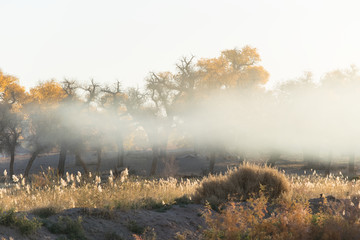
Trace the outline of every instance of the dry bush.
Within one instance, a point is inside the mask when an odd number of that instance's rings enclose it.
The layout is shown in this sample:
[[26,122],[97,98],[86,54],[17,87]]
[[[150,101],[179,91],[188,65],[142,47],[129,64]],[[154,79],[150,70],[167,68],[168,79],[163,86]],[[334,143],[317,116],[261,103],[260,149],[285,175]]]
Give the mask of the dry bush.
[[273,168],[248,163],[244,163],[238,167],[228,171],[224,174],[216,175],[209,175],[208,177],[204,178],[200,185],[196,190],[194,197],[194,202],[205,202],[207,201],[213,204],[217,205],[226,201],[230,198],[236,198],[240,200],[245,200],[254,195],[258,194],[263,187],[265,195],[271,199],[277,198],[282,194],[289,191],[290,186],[288,180],[284,174]]
[[205,239],[225,239],[229,240],[236,239],[271,239],[284,240],[313,239],[322,240],[360,239],[360,225],[359,220],[353,221],[346,218],[339,213],[333,214],[326,212],[321,212],[316,214],[312,214],[308,204],[300,202],[283,202],[269,212],[269,204],[267,198],[260,194],[260,197],[249,199],[247,203],[229,202],[218,212],[213,211],[209,205],[204,213],[204,215],[208,228],[204,230],[203,234]]

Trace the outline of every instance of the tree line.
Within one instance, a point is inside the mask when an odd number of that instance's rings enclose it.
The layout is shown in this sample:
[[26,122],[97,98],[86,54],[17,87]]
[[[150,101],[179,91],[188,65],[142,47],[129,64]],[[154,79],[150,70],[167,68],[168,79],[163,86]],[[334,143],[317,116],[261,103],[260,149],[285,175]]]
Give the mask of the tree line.
[[[0,72],[0,148],[10,155],[9,174],[14,175],[15,149],[20,143],[32,152],[24,173],[26,177],[38,155],[55,149],[59,151],[58,174],[63,176],[67,154],[71,153],[75,155],[76,162],[87,172],[87,166],[81,155],[90,149],[97,152],[97,169],[100,168],[104,148],[109,146],[118,152],[114,164],[119,168],[124,166],[125,138],[128,142],[140,129],[145,137],[152,151],[152,161],[150,174],[155,175],[159,161],[166,161],[169,139],[176,137],[176,141],[190,143],[195,149],[204,147],[209,154],[210,162],[209,170],[213,171],[217,153],[227,148],[228,138],[237,143],[234,147],[240,154],[248,148],[243,148],[254,135],[252,121],[261,115],[270,122],[278,122],[271,116],[265,116],[279,111],[278,102],[286,102],[286,109],[307,99],[298,96],[299,92],[313,94],[326,91],[330,95],[337,95],[332,83],[349,85],[359,80],[356,69],[332,71],[322,78],[322,85],[315,83],[310,73],[306,73],[303,77],[280,84],[273,91],[267,91],[264,87],[269,78],[269,74],[260,64],[260,56],[255,48],[247,46],[240,49],[223,50],[218,57],[197,59],[193,56],[182,58],[175,64],[175,72],[151,72],[145,77],[143,88],[124,88],[118,80],[109,85],[103,85],[92,79],[85,84],[68,78],[61,81],[51,80],[40,82],[27,92],[16,77]],[[212,96],[240,96],[230,100],[239,104],[235,111],[242,113],[241,117],[235,116],[232,123],[224,127],[226,118],[217,118],[217,109],[223,110],[222,100],[213,102]],[[273,153],[279,152],[282,148],[273,143],[267,147]],[[245,123],[249,124],[248,130],[245,126],[238,131],[232,130]],[[260,121],[256,124],[275,128]],[[249,103],[249,99],[256,99],[256,104]],[[200,116],[201,121],[194,120],[194,116]],[[264,106],[273,111],[264,111]],[[305,144],[304,149],[311,148]]]

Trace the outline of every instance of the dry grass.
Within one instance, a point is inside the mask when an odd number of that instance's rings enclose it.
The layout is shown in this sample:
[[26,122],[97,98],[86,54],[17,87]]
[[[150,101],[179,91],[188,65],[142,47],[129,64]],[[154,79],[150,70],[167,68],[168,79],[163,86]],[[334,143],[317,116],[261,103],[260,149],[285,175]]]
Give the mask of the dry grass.
[[21,176],[16,176],[16,183],[10,183],[9,178],[5,188],[0,188],[0,207],[5,210],[12,209],[16,211],[29,211],[39,209],[53,209],[86,208],[126,209],[147,208],[152,208],[174,203],[175,200],[183,196],[192,194],[198,185],[198,181],[182,180],[178,180],[173,178],[165,179],[153,179],[151,180],[134,177],[123,176],[115,179],[111,174],[106,180],[102,180],[99,176],[84,176],[79,173],[76,175],[68,174],[63,179],[56,176],[52,170],[47,171],[49,172],[34,176],[28,184]]
[[291,184],[291,199],[297,199],[301,198],[303,199],[318,198],[321,193],[325,196],[331,195],[337,198],[349,198],[354,195],[360,195],[360,184],[355,180],[349,181],[347,177],[340,172],[337,176],[331,175],[325,177],[320,175],[314,170],[309,173],[311,174],[301,176],[297,175],[288,176]]
[[[151,179],[140,178],[136,176],[127,176],[126,172],[117,178],[110,173],[107,177],[76,175],[67,174],[63,179],[58,177],[51,169],[47,172],[42,173],[26,180],[21,176],[15,176],[12,181],[7,177],[0,191],[0,208],[4,211],[31,211],[36,215],[46,217],[55,214],[64,209],[79,207],[84,209],[89,215],[112,219],[112,209],[144,209],[165,208],[172,204],[178,204],[185,205],[192,202],[192,198],[199,202],[206,201],[218,204],[223,207],[216,213],[208,207],[204,214],[208,227],[204,232],[204,237],[208,239],[359,239],[360,233],[360,204],[351,205],[354,211],[349,211],[342,207],[336,212],[326,212],[312,213],[308,203],[309,198],[317,198],[322,194],[326,196],[331,195],[338,199],[350,199],[354,196],[360,196],[360,184],[354,180],[350,181],[342,175],[323,177],[313,171],[309,174],[300,176],[296,175],[287,176],[276,169],[246,163],[224,174],[207,176],[203,180]],[[238,201],[247,199],[246,203]],[[227,201],[229,197],[233,200],[237,201]]]
[[[8,178],[0,191],[0,207],[4,210],[15,209],[15,211],[28,211],[47,208],[60,210],[77,207],[86,208],[100,208],[109,209],[118,208],[122,209],[155,208],[175,203],[185,196],[191,196],[199,202],[212,201],[222,203],[230,197],[240,199],[246,199],[258,193],[261,187],[265,187],[264,194],[271,199],[281,196],[289,201],[304,200],[319,197],[321,193],[326,196],[331,195],[337,198],[349,198],[355,195],[360,195],[360,185],[355,180],[349,181],[343,175],[323,177],[314,172],[308,175],[297,175],[287,176],[273,168],[246,163],[224,174],[216,175],[210,175],[202,180],[178,180],[174,178],[162,179],[147,179],[134,176],[129,177],[121,176],[116,178],[110,174],[108,177],[101,179],[97,176],[84,176],[79,173],[76,175],[68,174],[62,179],[57,177],[52,170],[34,176],[29,180],[25,180],[21,175],[15,177],[15,183]],[[287,192],[289,194],[281,194]]]
[[359,213],[355,218],[349,219],[345,217],[340,213],[333,213],[322,211],[314,215],[310,210],[309,205],[302,202],[283,202],[275,206],[269,207],[268,199],[263,194],[258,198],[250,198],[246,204],[235,202],[229,202],[218,212],[214,212],[209,205],[204,213],[204,216],[209,227],[204,232],[205,239],[262,239],[295,240],[302,239],[306,240],[317,239],[331,240],[352,239],[360,239],[360,230]]
[[[318,175],[314,170],[308,175],[299,176],[297,175],[287,176],[289,181],[290,191],[275,202],[269,201],[269,197],[260,191],[255,198],[249,198],[246,203],[230,201],[224,204],[219,208],[219,212],[214,212],[209,204],[204,216],[209,227],[204,232],[205,239],[322,239],[360,239],[360,205],[358,199],[360,191],[360,184],[354,180],[350,181],[340,173],[336,176],[332,175],[325,177]],[[327,196],[331,195],[338,199],[343,199],[330,204],[324,199],[319,212],[312,212],[308,200],[312,198],[319,198],[320,194]]]
[[244,163],[238,167],[228,171],[224,174],[216,175],[210,175],[201,182],[201,186],[197,189],[193,199],[197,202],[205,202],[207,201],[213,204],[219,204],[225,202],[230,198],[236,198],[240,200],[245,200],[254,195],[259,193],[261,188],[264,188],[265,195],[272,199],[278,198],[284,193],[288,192],[290,188],[290,185],[288,180],[284,174],[273,168],[248,163]]

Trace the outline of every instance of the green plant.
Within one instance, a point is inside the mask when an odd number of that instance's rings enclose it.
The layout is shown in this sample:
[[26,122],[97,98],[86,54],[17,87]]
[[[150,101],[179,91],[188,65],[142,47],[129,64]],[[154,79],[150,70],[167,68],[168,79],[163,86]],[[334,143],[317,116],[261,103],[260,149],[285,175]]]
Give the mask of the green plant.
[[5,212],[1,212],[0,219],[0,225],[9,226],[15,224],[17,219],[15,212],[13,209],[8,210],[10,211]]
[[60,212],[60,209],[59,209],[55,207],[50,207],[52,206],[48,207],[36,208],[31,211],[34,215],[39,216],[41,218],[47,218]]
[[110,232],[112,233],[106,233],[105,235],[105,239],[108,240],[123,240],[123,238],[121,236],[114,232]]
[[175,198],[174,202],[175,200],[175,204],[182,206],[187,205],[192,203],[191,197],[190,197],[187,195],[183,195],[182,197],[176,198]]
[[45,225],[51,233],[58,234],[66,234],[69,239],[77,239],[75,240],[82,239],[86,239],[82,225],[82,219],[83,218],[79,217],[75,220],[74,220],[69,217],[65,217],[59,216],[58,221],[54,223],[49,221],[45,221]]
[[143,234],[141,235],[141,239],[146,240],[156,240],[156,233],[154,229],[149,227],[146,227],[144,230]]
[[114,212],[112,209],[100,208],[82,208],[81,211],[81,213],[87,216],[89,216],[97,218],[108,219],[112,219],[115,217]]
[[42,225],[42,224],[38,219],[34,218],[30,220],[25,216],[22,216],[17,218],[16,223],[15,225],[19,228],[20,232],[25,235],[29,235],[36,232]]
[[20,231],[22,234],[27,235],[31,234],[37,231],[37,229],[41,227],[42,223],[35,218],[31,220],[30,220],[24,215],[19,216],[13,211],[15,210],[10,210],[6,212],[2,211],[0,215],[0,225],[9,226],[13,226],[18,227]]
[[[153,210],[161,212],[165,212],[165,211],[170,209],[171,207],[171,205],[163,203],[162,201],[158,200],[155,199],[151,197],[146,197],[148,198],[142,198],[137,201],[134,201],[131,206],[131,209],[140,209],[138,208],[144,209]],[[123,207],[119,201],[117,208],[120,209]]]
[[175,239],[178,240],[185,240],[189,238],[190,235],[191,237],[191,231],[187,230],[185,231],[181,233],[182,232],[177,232],[175,235]]
[[140,225],[134,220],[131,220],[127,222],[127,227],[129,230],[130,231],[135,234],[143,234],[145,230],[145,227]]

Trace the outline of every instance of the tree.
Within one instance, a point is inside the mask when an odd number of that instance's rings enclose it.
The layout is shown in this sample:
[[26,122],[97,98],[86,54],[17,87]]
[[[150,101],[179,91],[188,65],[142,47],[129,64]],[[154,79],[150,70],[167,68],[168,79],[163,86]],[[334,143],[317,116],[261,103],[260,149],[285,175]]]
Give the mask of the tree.
[[150,175],[155,175],[159,157],[160,139],[159,132],[160,128],[159,119],[157,115],[157,109],[153,106],[147,105],[148,95],[142,93],[139,89],[131,88],[126,93],[127,96],[125,100],[125,104],[128,112],[132,118],[138,125],[142,126],[146,133],[148,137],[150,143],[152,147],[152,152],[153,156],[152,163],[150,171]]
[[38,83],[35,87],[31,88],[25,105],[23,110],[27,117],[23,125],[23,137],[27,146],[32,152],[24,173],[24,176],[28,176],[30,170],[34,161],[40,153],[45,152],[56,146],[56,136],[57,128],[59,125],[59,119],[57,119],[55,113],[60,103],[66,96],[64,91],[60,84],[53,79],[48,81]]
[[234,88],[240,89],[251,88],[258,86],[260,84],[264,84],[268,81],[269,75],[267,71],[261,66],[257,65],[261,60],[256,48],[252,48],[247,45],[240,50],[238,49],[224,50],[218,58],[204,59],[200,59],[197,64],[201,75],[201,79],[199,87],[207,89]]
[[[358,135],[355,131],[347,129],[348,126],[355,126],[358,121],[358,114],[354,113],[355,108],[349,107],[353,105],[360,89],[360,80],[359,69],[353,65],[349,69],[337,70],[326,73],[321,80],[321,90],[326,93],[332,101],[325,104],[329,105],[336,110],[329,111],[326,117],[330,120],[338,119],[337,123],[340,126],[335,126],[336,129],[335,134],[331,134],[329,141],[329,151],[331,151],[334,146],[344,151],[349,155],[348,164],[348,174],[350,179],[356,176],[355,162],[356,158],[355,153],[358,147],[358,143],[353,139],[357,139]],[[340,130],[342,132],[336,132]],[[344,147],[343,143],[346,143]],[[330,169],[330,163],[328,167]]]
[[105,109],[106,113],[109,117],[111,121],[112,125],[106,129],[109,136],[113,136],[113,140],[117,148],[116,168],[120,168],[124,167],[124,153],[125,155],[124,147],[124,143],[123,138],[130,126],[129,121],[127,116],[128,114],[126,110],[125,102],[127,97],[121,87],[121,82],[117,81],[111,86],[107,86],[101,90],[105,94],[101,97],[100,101],[102,108]]
[[14,110],[20,108],[23,103],[24,103],[27,96],[25,92],[25,88],[21,86],[20,87],[19,81],[16,77],[9,75],[4,74],[0,69],[0,98],[3,103],[5,103],[10,104],[12,109]]
[[19,139],[21,135],[22,131],[21,124],[23,117],[20,112],[13,112],[11,109],[11,105],[5,104],[0,104],[0,126],[1,131],[0,135],[1,141],[1,145],[4,150],[10,154],[10,166],[9,170],[10,176],[14,175],[14,170],[15,152],[16,148],[19,144]]
[[43,82],[39,82],[38,85],[33,88],[30,89],[30,93],[28,98],[28,102],[33,103],[31,104],[37,103],[43,106],[50,106],[52,105],[57,106],[67,95],[66,93],[60,84],[53,79],[48,81]]
[[[85,110],[86,114],[90,114],[91,110],[91,105],[94,104],[96,105],[98,101],[99,95],[102,93],[100,84],[96,83],[92,78],[90,82],[90,83],[82,87],[81,88],[86,92],[85,103],[87,110]],[[90,134],[97,140],[93,147],[95,148],[97,155],[97,171],[99,171],[102,159],[102,148],[101,144],[100,144],[103,133],[99,127],[99,124],[92,124],[94,125],[90,132],[89,130],[87,133],[88,136]],[[77,150],[75,151],[77,158],[76,156],[77,163],[78,161],[81,165],[85,165],[80,156],[80,152],[81,151]],[[92,115],[96,114],[96,107],[94,107],[93,111]],[[94,116],[93,118],[90,119],[94,119]]]
[[75,112],[74,112],[73,108],[69,108],[70,105],[75,106],[78,102],[77,94],[76,92],[79,87],[76,81],[72,80],[65,79],[62,83],[62,88],[65,93],[65,98],[62,99],[61,105],[58,109],[58,113],[57,117],[61,120],[60,123],[58,135],[60,148],[58,167],[58,173],[60,176],[64,175],[65,167],[65,163],[68,151],[70,146],[68,141],[69,137],[73,130],[66,121],[63,121],[65,116],[66,115],[74,116]]
[[[220,90],[227,91],[238,90],[243,94],[248,94],[258,89],[260,84],[264,84],[268,81],[269,75],[267,71],[263,67],[258,65],[261,59],[256,49],[245,45],[241,50],[237,49],[226,50],[222,51],[220,56],[216,58],[204,59],[200,59],[197,63],[200,80],[198,81],[197,92],[205,96],[211,94],[219,92]],[[214,138],[214,142],[208,141],[207,147],[210,154],[209,161],[210,159],[209,171],[213,172],[215,164],[216,153],[220,151],[218,142]]]
[[56,122],[57,119],[54,118],[54,109],[48,108],[42,108],[38,105],[32,106],[27,106],[25,110],[27,115],[27,119],[24,123],[22,135],[26,144],[27,148],[32,152],[31,156],[25,169],[24,176],[27,177],[34,162],[38,155],[43,152],[46,152],[56,146],[56,139],[55,135],[57,131],[58,124]]
[[23,118],[23,116],[20,110],[27,97],[24,87],[20,86],[17,78],[10,75],[6,75],[0,69],[0,96],[1,102],[0,117],[1,121],[0,123],[1,127],[0,128],[2,131],[0,132],[1,144],[3,149],[10,154],[10,177],[14,174],[15,148],[19,145],[19,141],[22,130],[21,125]]

